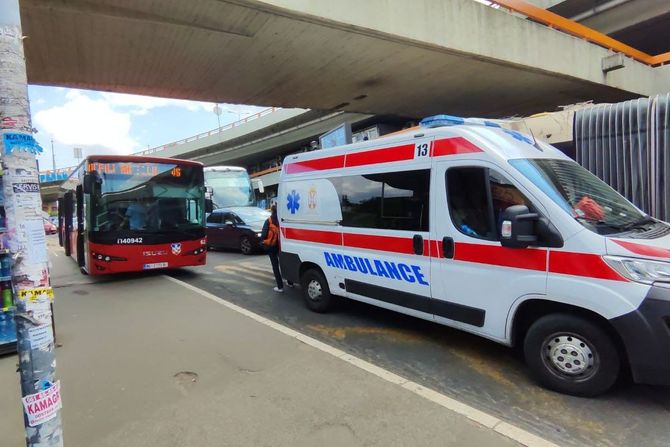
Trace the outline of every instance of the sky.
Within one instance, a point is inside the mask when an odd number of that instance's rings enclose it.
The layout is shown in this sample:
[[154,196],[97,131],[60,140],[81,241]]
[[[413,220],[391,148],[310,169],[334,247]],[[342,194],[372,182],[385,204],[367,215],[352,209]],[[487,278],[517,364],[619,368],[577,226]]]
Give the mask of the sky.
[[[34,136],[44,151],[38,158],[41,171],[52,169],[52,140],[56,161],[56,168],[70,167],[78,164],[72,148],[82,147],[84,156],[98,154],[127,154],[159,146],[217,128],[218,122],[213,103],[180,100],[55,87],[31,86],[29,90],[33,127],[38,130]],[[267,108],[242,105],[218,104],[221,110],[220,121],[222,126]]]

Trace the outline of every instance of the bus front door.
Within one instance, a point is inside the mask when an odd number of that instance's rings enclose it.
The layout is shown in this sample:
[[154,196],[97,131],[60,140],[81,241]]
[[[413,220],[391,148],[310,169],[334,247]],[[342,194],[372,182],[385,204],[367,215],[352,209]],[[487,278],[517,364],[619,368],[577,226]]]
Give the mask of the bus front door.
[[77,224],[76,233],[76,255],[78,266],[82,268],[85,267],[86,262],[85,245],[84,207],[84,198],[83,189],[81,185],[76,186],[76,226]]
[[73,229],[73,193],[70,191],[65,194],[63,198],[64,212],[64,220],[62,229],[63,233],[63,244],[66,256],[71,256],[72,251],[71,242],[71,233]]

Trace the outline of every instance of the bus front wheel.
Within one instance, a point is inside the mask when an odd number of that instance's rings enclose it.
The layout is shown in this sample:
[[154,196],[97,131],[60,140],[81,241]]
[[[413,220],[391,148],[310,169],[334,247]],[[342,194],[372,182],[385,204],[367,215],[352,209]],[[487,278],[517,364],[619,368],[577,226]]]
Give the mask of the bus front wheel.
[[617,380],[621,367],[621,361],[617,348],[610,335],[597,324],[585,318],[567,314],[551,314],[540,318],[531,325],[525,337],[524,346],[525,359],[536,381],[547,388],[567,394],[582,396],[594,396],[606,392]]

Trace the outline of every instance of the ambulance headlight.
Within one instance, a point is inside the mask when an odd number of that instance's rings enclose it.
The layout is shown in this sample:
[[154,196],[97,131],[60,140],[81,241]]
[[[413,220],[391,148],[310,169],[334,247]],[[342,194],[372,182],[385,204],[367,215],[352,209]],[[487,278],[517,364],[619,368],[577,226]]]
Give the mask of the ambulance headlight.
[[624,277],[636,282],[647,284],[652,284],[655,282],[666,282],[670,283],[670,263],[632,258],[609,256],[605,256],[604,259],[608,264]]
[[255,234],[258,235],[256,236],[260,238],[262,234],[263,233],[259,232]]

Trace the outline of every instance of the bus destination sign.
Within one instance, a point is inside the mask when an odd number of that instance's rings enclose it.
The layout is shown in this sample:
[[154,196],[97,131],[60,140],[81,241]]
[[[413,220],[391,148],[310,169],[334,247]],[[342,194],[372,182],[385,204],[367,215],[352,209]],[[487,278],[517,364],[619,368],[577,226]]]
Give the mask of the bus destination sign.
[[[129,176],[152,177],[156,176],[163,172],[172,165],[167,164],[163,165],[156,163],[144,163],[122,162],[90,162],[87,167],[87,172],[97,172],[98,174],[125,175]],[[181,177],[181,168],[178,166],[173,166],[170,170],[170,175],[174,177]]]

